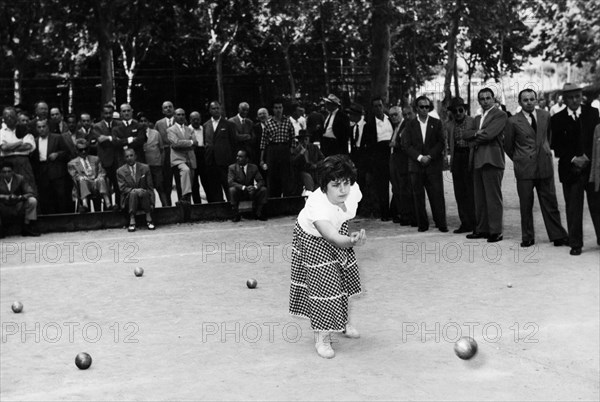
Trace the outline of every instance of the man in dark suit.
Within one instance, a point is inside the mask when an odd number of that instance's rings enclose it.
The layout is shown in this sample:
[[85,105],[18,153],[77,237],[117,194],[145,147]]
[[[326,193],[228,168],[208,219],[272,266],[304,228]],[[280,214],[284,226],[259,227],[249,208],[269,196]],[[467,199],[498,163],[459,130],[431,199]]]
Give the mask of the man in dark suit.
[[593,184],[589,182],[590,170],[590,161],[593,149],[593,136],[595,127],[599,122],[599,113],[597,109],[582,104],[582,90],[578,86],[568,83],[564,85],[562,95],[567,107],[553,116],[551,120],[552,130],[552,148],[559,159],[558,171],[560,180],[563,185],[563,191],[565,199],[570,250],[570,255],[580,255],[583,247],[583,213],[584,193],[587,194],[588,205],[595,231],[598,245],[600,245],[600,192],[594,191]]
[[319,147],[311,143],[310,142],[308,134],[303,128],[296,138],[297,143],[292,152],[292,165],[294,168],[293,176],[295,179],[295,184],[298,186],[301,194],[302,186],[306,190],[312,192],[318,188],[317,181],[317,163],[325,158],[324,157]]
[[122,209],[128,212],[130,221],[128,229],[129,232],[134,232],[136,229],[135,217],[138,210],[144,211],[146,216],[146,225],[149,230],[155,229],[151,215],[155,205],[155,196],[151,173],[148,165],[136,161],[136,155],[135,150],[131,148],[124,149],[124,158],[126,163],[117,170],[118,184],[122,195],[121,204]]
[[493,91],[489,88],[484,88],[478,92],[478,101],[483,111],[481,115],[476,116],[470,129],[464,132],[463,138],[473,144],[470,151],[469,162],[473,170],[476,219],[475,231],[466,237],[472,239],[487,238],[487,242],[497,242],[503,239],[502,231],[503,227],[503,204],[501,186],[505,165],[503,145],[503,133],[507,120],[507,115],[495,106],[495,99]]
[[54,107],[50,109],[50,121],[48,122],[48,126],[51,133],[58,134],[62,134],[68,131],[67,123],[64,120],[63,115],[59,107]]
[[372,205],[375,201],[371,199],[372,192],[367,191],[367,175],[372,176],[372,161],[369,153],[371,150],[367,148],[364,138],[364,128],[366,124],[364,115],[365,113],[363,106],[358,103],[353,103],[346,111],[348,115],[351,126],[350,131],[351,132],[350,143],[351,148],[350,157],[354,164],[357,170],[357,182],[363,194],[363,198],[359,203],[357,214],[364,216],[370,216]]
[[536,109],[537,95],[533,89],[526,89],[519,93],[518,100],[522,110],[509,118],[505,131],[504,145],[506,153],[513,161],[520,206],[522,238],[521,247],[529,247],[535,244],[534,223],[533,214],[534,188],[536,189],[544,221],[549,238],[555,246],[568,245],[568,235],[561,223],[555,189],[553,161],[549,143],[551,134],[549,113],[541,109]]
[[116,141],[112,133],[113,128],[120,126],[122,123],[113,119],[114,106],[110,103],[103,106],[102,114],[103,120],[93,125],[90,136],[90,144],[92,148],[96,148],[99,159],[109,181],[109,193],[115,192],[115,201],[114,208],[118,210],[120,203],[120,193],[117,182],[116,171],[118,167],[118,162],[117,148],[115,145]]
[[238,106],[238,114],[227,121],[231,122],[235,126],[236,132],[236,149],[242,148],[248,151],[249,157],[252,159],[258,159],[258,155],[252,155],[253,150],[252,150],[254,141],[253,134],[254,123],[248,117],[250,107],[247,102],[241,102]]
[[69,153],[68,148],[60,134],[51,134],[49,129],[48,124],[45,120],[36,121],[36,148],[30,156],[36,182],[38,185],[38,198],[40,206],[40,210],[42,214],[50,214],[65,213],[69,212],[69,197],[72,187],[67,185],[70,180],[67,170],[67,164],[69,160]]
[[469,158],[470,150],[469,143],[463,137],[465,130],[470,129],[473,124],[473,118],[467,115],[467,107],[461,97],[451,99],[448,109],[449,114],[452,118],[448,121],[447,128],[447,133],[450,161],[450,167],[458,213],[460,221],[460,226],[453,232],[458,234],[462,233],[473,232],[475,228],[476,221],[475,216],[475,205],[473,172],[469,165]]
[[350,123],[348,117],[341,108],[341,101],[337,96],[330,94],[327,98],[323,98],[326,107],[329,112],[327,116],[323,127],[324,131],[320,141],[320,147],[325,157],[336,154],[348,154],[348,143],[350,136]]
[[73,114],[67,114],[66,121],[68,130],[62,134],[62,138],[69,151],[69,155],[67,159],[67,162],[78,156],[75,148],[75,142],[77,138],[85,138],[86,136],[83,131],[77,129],[77,117]]
[[395,223],[399,223],[404,226],[417,226],[414,199],[409,168],[409,157],[406,151],[402,146],[402,138],[406,131],[407,123],[415,118],[415,115],[411,105],[402,108],[395,106],[390,109],[390,118],[394,130],[390,144],[392,151],[390,158],[390,178],[393,193],[391,210],[393,210],[393,219]]
[[390,143],[393,133],[393,128],[389,118],[384,112],[384,106],[382,98],[374,98],[371,103],[372,113],[366,120],[363,132],[363,142],[368,151],[375,189],[378,200],[381,217],[382,222],[391,220],[390,213],[390,199],[389,195],[390,177],[390,156],[391,154]]
[[239,222],[241,218],[239,211],[239,202],[242,200],[252,200],[256,218],[262,221],[268,220],[266,216],[263,212],[263,208],[267,201],[267,190],[264,184],[264,181],[258,170],[257,166],[248,162],[247,152],[242,149],[237,152],[236,162],[228,167],[228,182],[230,194],[230,200],[234,213],[233,222]]
[[24,213],[24,225],[22,231],[22,236],[40,236],[34,229],[33,226],[37,218],[37,201],[34,196],[32,187],[27,182],[22,175],[14,173],[12,162],[4,160],[0,162],[0,238],[4,238],[2,218],[9,216],[17,216]]
[[443,184],[443,154],[445,143],[441,121],[428,114],[434,108],[431,100],[425,96],[418,96],[415,101],[418,118],[409,121],[406,125],[406,131],[402,136],[401,143],[409,157],[409,165],[417,223],[419,232],[428,231],[429,223],[425,205],[425,190],[429,198],[433,219],[437,228],[442,232],[448,232],[447,228]]
[[234,160],[234,156],[236,140],[236,130],[234,125],[222,117],[221,104],[217,101],[212,101],[209,106],[209,111],[211,118],[204,124],[205,156],[206,165],[209,172],[209,189],[206,189],[208,202],[223,202],[223,191],[229,198],[228,171],[228,167]]
[[[164,158],[163,163],[163,185],[166,195],[166,206],[171,206],[172,204],[171,196],[173,185],[173,176],[174,178],[173,170],[171,166],[171,160],[170,156],[171,148],[168,140],[167,129],[174,124],[174,108],[173,103],[169,101],[162,102],[162,112],[164,117],[156,122],[154,128],[160,133],[162,141]],[[175,179],[178,194],[181,198],[181,186],[178,174]]]
[[145,163],[144,143],[145,145],[147,139],[145,130],[142,130],[137,120],[133,119],[133,109],[130,104],[125,103],[120,106],[121,124],[113,128],[112,133],[116,149],[117,158],[119,167],[125,164],[124,153],[124,149],[130,148],[134,149],[138,159],[141,163]]

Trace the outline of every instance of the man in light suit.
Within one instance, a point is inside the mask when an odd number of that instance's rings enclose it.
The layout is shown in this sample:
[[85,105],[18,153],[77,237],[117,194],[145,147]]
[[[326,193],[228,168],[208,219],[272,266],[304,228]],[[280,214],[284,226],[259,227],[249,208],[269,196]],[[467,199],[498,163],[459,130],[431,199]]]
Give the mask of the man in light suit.
[[37,135],[36,140],[36,148],[30,156],[33,170],[38,188],[38,198],[41,214],[48,214],[67,213],[70,205],[68,200],[71,193],[67,192],[73,188],[67,185],[71,181],[67,171],[67,164],[69,160],[69,151],[60,134],[51,134],[46,120],[38,120],[36,124]]
[[104,104],[102,114],[103,120],[93,125],[90,136],[90,145],[97,150],[97,154],[108,179],[110,183],[109,187],[115,195],[115,203],[114,208],[118,210],[120,202],[120,193],[117,182],[116,171],[118,167],[118,157],[116,152],[115,139],[112,133],[113,128],[120,126],[121,122],[113,119],[114,105],[110,104]]
[[236,162],[228,167],[228,182],[230,194],[230,200],[234,213],[233,222],[239,222],[241,218],[239,211],[239,202],[242,200],[253,200],[253,208],[256,218],[262,221],[268,220],[263,212],[263,208],[267,201],[267,190],[264,184],[264,181],[256,165],[248,163],[247,151],[240,149],[237,153]]
[[236,143],[235,147],[238,149],[242,148],[248,151],[249,158],[258,160],[258,155],[252,155],[252,151],[254,140],[253,133],[254,123],[248,117],[250,107],[247,102],[241,102],[238,107],[238,114],[227,121],[231,122],[235,126],[236,132]]
[[392,151],[390,158],[390,180],[392,184],[392,193],[393,191],[391,210],[393,211],[392,216],[394,222],[399,223],[403,226],[418,226],[416,222],[416,217],[411,179],[409,168],[409,157],[405,149],[402,148],[402,138],[405,132],[407,123],[415,118],[415,116],[412,106],[408,105],[403,108],[396,106],[390,108],[390,119],[394,128],[394,132],[390,144]]
[[212,118],[204,123],[205,155],[205,160],[210,179],[209,189],[204,189],[207,193],[208,202],[223,202],[223,191],[229,201],[228,168],[234,161],[236,138],[236,130],[233,124],[222,117],[221,104],[216,101],[212,101],[209,106],[209,112]]
[[320,141],[321,150],[325,157],[336,154],[348,154],[348,142],[350,138],[350,122],[348,117],[341,108],[341,102],[339,98],[333,94],[329,94],[327,98],[323,98],[328,114],[323,127],[324,131]]
[[[171,206],[172,204],[171,196],[173,183],[173,170],[171,166],[171,159],[170,157],[171,147],[168,141],[167,129],[174,124],[174,108],[173,103],[169,101],[165,101],[162,105],[162,112],[164,117],[156,122],[154,128],[160,133],[162,141],[164,158],[163,163],[163,185],[166,196],[166,206]],[[181,196],[181,186],[178,175],[175,179],[178,195]]]
[[67,169],[73,181],[74,187],[74,192],[81,203],[79,206],[79,212],[84,213],[90,210],[90,201],[92,197],[99,195],[104,199],[106,209],[110,209],[111,205],[106,180],[106,174],[99,157],[88,154],[88,142],[84,139],[76,139],[76,148],[79,156],[68,163]]
[[133,148],[124,149],[124,158],[126,163],[117,170],[118,182],[122,196],[121,203],[121,207],[129,213],[130,221],[128,231],[133,232],[136,230],[135,219],[136,214],[139,209],[144,210],[146,217],[146,225],[149,230],[155,230],[151,214],[155,205],[155,195],[150,168],[144,163],[137,162],[136,154]]
[[507,120],[507,114],[496,107],[494,93],[490,88],[484,88],[478,92],[478,101],[482,109],[482,115],[476,116],[470,129],[465,130],[463,137],[467,142],[472,142],[469,158],[470,165],[473,170],[476,219],[476,226],[474,232],[465,237],[472,239],[486,238],[489,243],[503,240],[503,204],[501,186],[505,165],[503,144],[503,133]]
[[568,245],[568,234],[561,224],[555,188],[553,162],[549,142],[551,136],[550,119],[549,113],[541,109],[536,109],[537,95],[533,89],[524,89],[519,93],[518,102],[522,109],[519,113],[509,118],[506,126],[504,142],[506,154],[513,160],[518,193],[520,204],[522,239],[521,247],[529,247],[535,244],[534,221],[532,212],[534,197],[534,187],[537,191],[538,198],[549,239],[557,246]]
[[568,83],[563,87],[563,98],[567,107],[553,116],[551,120],[552,130],[552,141],[551,146],[559,160],[558,168],[559,178],[563,186],[563,192],[565,197],[568,232],[569,236],[570,254],[576,256],[581,254],[583,245],[583,212],[584,194],[587,195],[589,209],[596,235],[597,242],[600,246],[600,192],[594,191],[593,183],[589,182],[591,166],[590,162],[593,149],[593,142],[594,130],[599,121],[599,113],[597,109],[582,104],[582,92],[581,87]]
[[409,166],[417,224],[419,232],[428,231],[429,223],[425,206],[425,190],[429,198],[433,219],[437,228],[442,232],[448,232],[446,217],[443,183],[443,153],[445,145],[444,135],[441,121],[428,114],[434,108],[431,100],[425,96],[418,96],[415,101],[417,113],[417,118],[407,122],[405,132],[402,136],[401,143],[409,158]]
[[182,196],[181,203],[191,204],[192,188],[192,180],[196,166],[196,160],[193,148],[197,146],[197,142],[193,134],[193,130],[186,124],[186,115],[183,109],[179,108],[175,110],[175,124],[167,129],[167,139],[171,147],[170,156],[171,167],[178,168],[182,191]]

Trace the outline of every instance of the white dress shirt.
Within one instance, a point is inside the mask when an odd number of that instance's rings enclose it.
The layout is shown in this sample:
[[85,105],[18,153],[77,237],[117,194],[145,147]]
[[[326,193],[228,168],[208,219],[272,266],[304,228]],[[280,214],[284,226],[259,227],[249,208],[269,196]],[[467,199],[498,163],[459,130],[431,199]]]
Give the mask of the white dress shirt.
[[332,126],[335,119],[336,114],[339,109],[337,109],[330,113],[330,116],[327,117],[326,122],[325,132],[323,136],[324,137],[331,138],[335,139],[336,138],[333,132]]
[[39,160],[41,162],[47,162],[48,136],[44,138],[40,136],[38,140],[38,144]]
[[383,119],[375,118],[377,134],[377,142],[384,141],[390,141],[393,133],[393,128],[388,116],[384,114]]

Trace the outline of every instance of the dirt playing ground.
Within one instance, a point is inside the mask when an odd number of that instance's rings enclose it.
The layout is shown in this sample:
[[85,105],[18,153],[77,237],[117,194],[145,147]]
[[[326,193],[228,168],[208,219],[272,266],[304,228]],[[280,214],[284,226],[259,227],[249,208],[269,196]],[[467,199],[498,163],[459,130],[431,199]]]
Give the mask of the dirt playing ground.
[[[0,374],[0,400],[521,400],[600,400],[600,254],[587,210],[584,223],[585,244],[582,256],[570,257],[568,247],[553,247],[548,239],[536,204],[536,247],[521,249],[518,204],[512,172],[508,170],[502,187],[505,195],[505,241],[492,244],[434,230],[418,234],[415,229],[375,220],[354,220],[350,229],[365,227],[369,238],[366,246],[356,249],[365,291],[351,302],[350,321],[362,332],[359,340],[335,337],[336,358],[328,361],[317,356],[308,322],[287,315],[289,284],[289,247],[295,217],[282,217],[263,222],[255,221],[185,224],[128,234],[125,230],[48,234],[38,239],[6,238],[0,244],[0,308],[2,331]],[[462,361],[453,352],[454,341],[460,336],[473,335],[480,351],[472,360]],[[445,187],[450,230],[459,226],[449,175]],[[93,357],[92,367],[84,372],[73,364],[76,354],[85,351]],[[10,306],[17,299],[25,305],[22,314],[13,314]],[[246,288],[247,278],[257,278],[257,289]],[[139,266],[146,270],[142,278],[134,277],[133,270]],[[562,218],[565,225],[564,201],[558,185]]]

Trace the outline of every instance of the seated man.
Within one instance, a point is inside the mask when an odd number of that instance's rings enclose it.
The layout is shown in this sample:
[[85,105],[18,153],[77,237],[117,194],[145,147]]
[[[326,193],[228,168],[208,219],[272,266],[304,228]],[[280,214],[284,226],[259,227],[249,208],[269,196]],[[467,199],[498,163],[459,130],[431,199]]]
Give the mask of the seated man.
[[297,135],[298,144],[292,152],[292,164],[294,171],[299,173],[303,185],[306,191],[314,191],[317,186],[315,185],[316,179],[317,163],[325,158],[318,146],[312,144],[306,130],[300,130],[298,137]]
[[106,174],[98,156],[88,155],[88,140],[80,138],[76,140],[76,149],[79,156],[68,163],[68,171],[72,178],[74,183],[74,192],[81,203],[79,207],[79,212],[84,213],[90,211],[90,199],[99,195],[103,197],[106,209],[112,208],[106,181]]
[[264,181],[256,165],[248,163],[248,158],[247,151],[242,149],[237,152],[236,163],[228,166],[228,181],[231,203],[235,214],[233,220],[235,222],[239,222],[241,218],[239,211],[239,202],[243,200],[252,200],[256,218],[262,221],[268,220],[262,211],[264,205],[267,201],[267,190],[264,184]]
[[33,230],[32,225],[37,218],[36,207],[37,209],[37,201],[33,194],[33,190],[22,175],[14,173],[13,168],[13,163],[10,161],[2,161],[0,164],[0,238],[4,237],[2,230],[3,226],[2,221],[2,217],[13,216],[17,216],[24,213],[24,226],[22,232],[22,236],[39,236],[39,234]]
[[130,220],[128,231],[133,232],[136,230],[135,221],[136,214],[139,208],[144,211],[146,215],[146,225],[150,231],[155,229],[152,219],[151,213],[154,208],[155,202],[154,188],[150,168],[145,164],[136,162],[137,157],[134,149],[129,148],[124,151],[126,163],[117,170],[117,178],[119,187],[121,194],[121,208],[128,211]]

